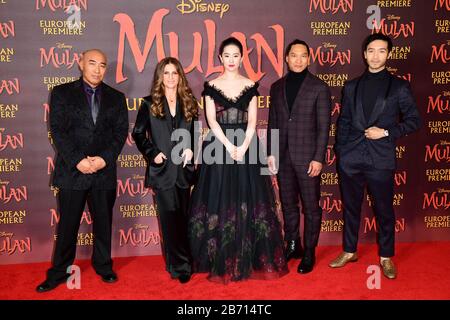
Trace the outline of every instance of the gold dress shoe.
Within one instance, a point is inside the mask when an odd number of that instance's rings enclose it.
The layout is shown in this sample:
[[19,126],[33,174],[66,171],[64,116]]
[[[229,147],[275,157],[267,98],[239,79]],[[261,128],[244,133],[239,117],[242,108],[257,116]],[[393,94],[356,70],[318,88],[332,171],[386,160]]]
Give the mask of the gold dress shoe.
[[387,278],[391,279],[395,279],[397,275],[397,271],[393,262],[391,259],[386,259],[382,261],[381,260],[380,264],[382,268],[383,272],[383,273]]
[[349,262],[353,262],[357,261],[358,258],[356,253],[354,253],[342,252],[337,258],[330,262],[329,266],[332,268],[339,268],[344,266]]

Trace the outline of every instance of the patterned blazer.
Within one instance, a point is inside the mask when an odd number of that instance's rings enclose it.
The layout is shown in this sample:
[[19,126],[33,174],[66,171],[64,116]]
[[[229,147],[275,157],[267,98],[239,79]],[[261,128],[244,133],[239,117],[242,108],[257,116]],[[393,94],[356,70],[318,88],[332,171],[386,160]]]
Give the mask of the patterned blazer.
[[[90,188],[99,189],[116,189],[117,182],[116,161],[128,136],[128,112],[124,94],[103,83],[100,107],[96,123],[94,125],[89,104],[80,79],[73,82],[53,87],[50,98],[50,128],[56,151],[55,169],[52,181],[54,186],[65,189],[86,190]],[[106,161],[106,167],[93,174],[82,174],[76,167],[79,162],[88,156],[100,156]]]
[[[365,118],[363,110],[363,99],[361,90],[358,90],[362,77],[347,81],[343,89],[341,108],[341,113],[337,124],[337,128],[335,149],[339,162],[341,166],[352,160],[352,153],[357,152],[357,146],[365,144],[374,164],[374,168],[393,170],[396,166],[396,140],[401,137],[409,134],[419,129],[421,125],[420,115],[418,110],[408,81],[401,79],[396,76],[389,74],[387,83],[383,84],[388,88],[383,88],[378,95],[376,101],[374,108],[369,119]],[[367,139],[365,136],[365,129],[374,126],[389,130],[389,136],[374,140]]]
[[286,76],[273,83],[270,90],[270,95],[271,99],[270,106],[268,126],[268,136],[267,151],[270,156],[275,150],[274,145],[275,141],[271,141],[271,129],[279,129],[279,153],[280,157],[279,162],[284,162],[283,157],[289,154],[294,165],[307,165],[313,160],[323,163],[328,142],[331,107],[331,97],[329,87],[320,79],[308,72],[300,88],[290,114],[286,96]]

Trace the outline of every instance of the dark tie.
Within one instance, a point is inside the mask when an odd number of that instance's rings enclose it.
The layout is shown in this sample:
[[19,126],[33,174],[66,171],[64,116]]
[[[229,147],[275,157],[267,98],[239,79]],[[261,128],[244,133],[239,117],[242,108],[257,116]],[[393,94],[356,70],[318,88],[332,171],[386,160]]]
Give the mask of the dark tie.
[[91,108],[91,112],[94,124],[96,123],[96,121],[98,113],[98,104],[95,98],[95,95],[96,89],[92,88],[88,87],[90,88],[87,88],[88,93],[92,94],[91,95],[90,104]]

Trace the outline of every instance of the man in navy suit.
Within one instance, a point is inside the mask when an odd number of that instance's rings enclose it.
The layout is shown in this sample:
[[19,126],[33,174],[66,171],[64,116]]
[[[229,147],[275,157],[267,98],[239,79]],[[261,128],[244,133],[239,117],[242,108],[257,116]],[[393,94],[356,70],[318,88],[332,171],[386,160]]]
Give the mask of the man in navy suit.
[[79,64],[82,75],[79,80],[54,87],[50,99],[50,126],[52,136],[57,153],[52,184],[59,189],[58,196],[58,206],[60,217],[51,268],[47,271],[47,279],[36,288],[37,292],[45,292],[53,289],[68,279],[67,268],[72,265],[76,254],[77,235],[83,210],[87,201],[92,215],[94,240],[92,259],[92,265],[103,281],[110,283],[117,281],[117,277],[112,268],[111,249],[112,216],[117,184],[116,162],[128,134],[128,113],[124,94],[103,83],[107,62],[105,54],[98,49],[84,51]]
[[396,139],[418,130],[420,123],[419,113],[408,82],[389,73],[386,69],[386,63],[393,45],[390,38],[382,34],[372,34],[366,38],[363,45],[364,55],[368,68],[363,75],[346,83],[343,90],[341,115],[338,121],[335,149],[338,159],[338,170],[344,210],[343,215],[344,221],[343,252],[329,264],[331,268],[343,267],[347,262],[357,261],[357,246],[361,209],[365,186],[372,197],[378,226],[378,239],[380,262],[384,275],[390,279],[396,278],[397,270],[391,258],[394,256],[395,228],[395,216],[393,208],[394,186],[394,174],[396,159]]

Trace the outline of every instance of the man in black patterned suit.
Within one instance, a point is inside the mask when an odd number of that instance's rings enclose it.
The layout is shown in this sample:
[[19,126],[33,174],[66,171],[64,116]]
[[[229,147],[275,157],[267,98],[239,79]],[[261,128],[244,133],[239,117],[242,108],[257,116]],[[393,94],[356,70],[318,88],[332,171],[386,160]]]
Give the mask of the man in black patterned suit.
[[[284,229],[286,245],[286,259],[302,258],[297,271],[302,274],[312,271],[315,261],[315,249],[317,245],[321,227],[322,211],[319,205],[320,193],[320,179],[319,175],[322,169],[328,142],[331,106],[331,98],[330,91],[327,85],[308,71],[309,55],[309,46],[303,41],[296,39],[287,46],[285,57],[289,70],[287,75],[272,84],[270,92],[271,101],[268,125],[268,163],[270,172],[277,175],[281,202],[284,218]],[[272,151],[271,132],[274,128],[279,130],[279,160]],[[301,200],[304,217],[304,251],[302,248],[299,229],[300,225],[299,197]]]
[[338,159],[338,171],[344,210],[343,252],[328,265],[333,268],[338,268],[357,260],[357,246],[362,202],[366,185],[373,198],[374,210],[379,228],[378,238],[380,262],[384,275],[391,280],[397,277],[397,271],[393,262],[395,237],[395,216],[393,207],[394,191],[394,174],[396,162],[396,140],[401,137],[417,130],[420,125],[420,116],[408,81],[399,78],[389,73],[385,66],[393,45],[391,39],[385,35],[377,33],[368,36],[363,43],[364,55],[368,68],[363,75],[347,82],[343,89],[341,114],[337,124],[337,131],[335,149]]
[[59,187],[58,198],[58,206],[60,217],[51,268],[47,271],[47,279],[36,288],[37,293],[48,291],[65,282],[68,276],[67,269],[73,263],[76,253],[77,236],[81,218],[86,201],[88,201],[93,223],[94,244],[92,258],[92,265],[103,281],[110,283],[117,281],[117,277],[112,268],[111,249],[112,216],[117,184],[116,162],[128,134],[128,113],[124,94],[103,83],[107,63],[105,54],[94,48],[83,53],[79,65],[83,76],[77,81],[57,86],[52,91],[50,99],[50,125],[52,137],[57,151],[53,181],[53,186]]

